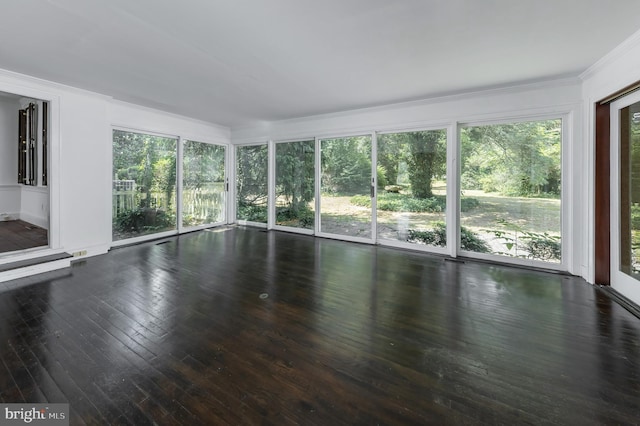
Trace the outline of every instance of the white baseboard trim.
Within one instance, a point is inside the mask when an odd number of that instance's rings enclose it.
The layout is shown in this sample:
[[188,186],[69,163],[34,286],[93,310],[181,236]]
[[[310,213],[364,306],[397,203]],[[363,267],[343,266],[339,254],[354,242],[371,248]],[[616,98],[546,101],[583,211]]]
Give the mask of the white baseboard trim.
[[49,223],[48,218],[44,217],[40,217],[28,214],[28,213],[21,212],[19,215],[20,216],[19,218],[24,221],[48,230],[49,228]]
[[13,212],[9,213],[0,213],[0,221],[11,221],[18,220],[20,217],[20,213],[18,212]]

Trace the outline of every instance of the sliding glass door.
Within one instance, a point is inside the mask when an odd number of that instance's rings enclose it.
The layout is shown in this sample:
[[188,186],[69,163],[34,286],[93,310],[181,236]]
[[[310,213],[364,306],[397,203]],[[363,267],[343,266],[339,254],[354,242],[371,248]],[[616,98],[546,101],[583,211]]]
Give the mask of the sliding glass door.
[[461,253],[477,257],[498,256],[505,260],[509,258],[530,262],[540,261],[560,264],[562,259],[561,238],[562,210],[562,164],[561,157],[563,120],[559,119],[516,122],[501,124],[473,125],[463,126],[460,131],[460,197],[459,201],[460,235],[459,249]]
[[447,195],[447,129],[438,129],[406,132],[383,133],[377,135],[377,173],[378,177],[377,210],[377,239],[388,243],[409,244],[434,248],[447,249],[446,199]]
[[265,224],[266,227],[268,216],[268,144],[237,146],[236,151],[236,218],[243,223]]
[[467,257],[563,270],[567,251],[562,242],[563,222],[566,208],[563,204],[563,164],[562,149],[568,116],[555,116],[499,122],[479,122],[401,131],[394,131],[286,142],[275,142],[237,147],[238,218],[240,223],[258,223],[272,228],[352,241],[411,248],[458,257]]
[[275,225],[284,228],[295,228],[299,230],[309,230],[306,232],[313,232],[315,221],[315,140],[308,140],[304,141],[280,142],[275,144]]
[[347,240],[369,242],[374,241],[373,222],[375,191],[375,181],[372,177],[372,135],[367,135],[319,140],[320,152],[320,218],[318,226],[318,233],[328,236],[335,235]]
[[227,213],[228,181],[226,169],[227,149],[225,145],[207,143],[154,134],[126,130],[114,129],[112,133],[113,152],[112,165],[112,238],[114,245],[127,244],[212,226],[227,223]]
[[112,203],[113,215],[112,236],[114,241],[177,230],[176,177],[177,138],[146,134],[121,130],[113,130],[113,170]]
[[225,174],[226,150],[225,146],[186,140],[183,143],[182,204],[182,227],[191,228],[223,223],[226,223],[226,178]]
[[635,92],[611,104],[610,114],[611,130],[611,284],[613,288],[626,295],[635,301],[640,300],[640,92]]

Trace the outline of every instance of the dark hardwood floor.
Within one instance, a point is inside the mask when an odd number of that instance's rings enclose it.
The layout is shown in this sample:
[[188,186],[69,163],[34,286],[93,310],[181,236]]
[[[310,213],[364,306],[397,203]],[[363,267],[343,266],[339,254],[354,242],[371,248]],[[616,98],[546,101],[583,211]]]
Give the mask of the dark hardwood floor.
[[0,221],[0,253],[10,252],[44,246],[48,246],[48,231],[35,225],[19,220],[13,220],[11,221]]
[[0,293],[0,400],[6,402],[70,402],[72,424],[300,424],[304,425],[449,424],[637,424],[640,420],[640,320],[610,300],[607,295],[578,278],[473,262],[459,263],[412,252],[253,229],[225,228],[174,237],[166,241],[123,248],[73,264],[72,270],[23,279],[17,289]]

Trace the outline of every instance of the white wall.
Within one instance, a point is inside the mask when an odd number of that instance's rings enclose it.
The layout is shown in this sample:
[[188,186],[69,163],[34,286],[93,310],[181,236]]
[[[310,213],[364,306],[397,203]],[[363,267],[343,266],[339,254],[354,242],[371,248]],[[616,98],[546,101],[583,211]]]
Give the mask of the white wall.
[[19,105],[18,100],[4,97],[0,97],[0,185],[15,185],[17,182],[17,161],[18,151],[17,147],[18,141],[18,115]]
[[496,119],[501,117],[514,118],[558,111],[576,110],[581,103],[580,82],[574,78],[549,82],[440,98],[351,111],[276,122],[266,122],[256,126],[233,129],[232,140],[234,144],[294,138],[333,135],[362,131],[379,131],[414,128],[428,126],[448,125],[452,122],[465,122]]
[[[35,216],[49,207],[50,213],[50,242],[52,251],[71,251],[81,248],[93,252],[105,252],[109,245],[105,237],[104,226],[111,226],[108,217],[110,206],[105,205],[103,195],[91,182],[102,182],[104,174],[108,172],[105,155],[109,141],[107,107],[109,98],[19,74],[0,70],[0,90],[25,97],[49,101],[51,114],[49,140],[50,150],[49,186],[45,188],[31,188],[22,192],[21,208],[25,209],[25,218]],[[49,195],[49,206],[46,205],[46,195]]]
[[25,186],[20,186],[20,219],[27,222],[38,226],[45,229],[49,229],[49,192],[47,187]]
[[587,243],[585,239],[587,225],[585,212],[587,200],[581,186],[588,174],[584,166],[582,136],[582,100],[581,85],[579,79],[564,79],[554,81],[406,103],[276,122],[266,122],[255,126],[233,129],[231,141],[235,144],[327,136],[337,136],[362,132],[385,131],[437,126],[456,126],[461,123],[519,119],[540,116],[550,117],[564,115],[568,117],[568,133],[563,151],[563,161],[566,167],[564,194],[566,198],[567,219],[563,225],[564,242],[569,248],[565,259],[568,271],[578,275],[585,275],[588,255],[584,248]]
[[17,184],[17,159],[18,151],[17,147],[18,133],[18,111],[19,107],[18,100],[5,97],[0,97],[0,221],[7,220],[14,220],[19,218],[20,206],[20,188]]
[[[585,189],[588,200],[588,243],[589,263],[586,277],[588,281],[594,282],[595,274],[594,227],[594,188],[595,176],[594,171],[595,133],[595,104],[604,98],[640,80],[640,30],[604,57],[583,74],[584,126],[585,142],[583,160],[589,172],[586,181]],[[611,286],[636,303],[640,304],[640,286],[628,287],[619,287],[614,282]]]
[[[230,133],[228,128],[133,105],[115,101],[109,97],[7,71],[0,70],[0,91],[49,101],[51,114],[50,127],[50,150],[49,188],[45,189],[50,194],[51,251],[64,251],[73,252],[86,250],[88,255],[104,253],[111,247],[111,199],[112,147],[111,130],[113,125],[122,127],[181,136],[204,141],[229,143]],[[32,190],[21,205],[30,215],[47,208]],[[14,204],[20,205],[21,200],[12,199]],[[0,259],[0,263],[11,260]]]
[[144,132],[150,132],[164,134],[170,136],[179,136],[186,139],[203,142],[216,143],[230,143],[231,133],[229,128],[156,110],[118,101],[112,101],[110,108],[111,122],[113,127],[122,128]]
[[20,218],[21,198],[20,185],[0,185],[0,221],[16,220]]

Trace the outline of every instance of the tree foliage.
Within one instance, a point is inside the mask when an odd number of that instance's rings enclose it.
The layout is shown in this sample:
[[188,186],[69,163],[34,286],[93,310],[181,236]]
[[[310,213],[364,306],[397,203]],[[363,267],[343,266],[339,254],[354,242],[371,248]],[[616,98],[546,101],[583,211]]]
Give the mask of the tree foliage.
[[260,222],[266,222],[267,218],[268,184],[268,149],[266,144],[261,145],[241,146],[237,147],[236,156],[237,214],[238,219]]
[[383,134],[378,137],[378,162],[385,170],[388,182],[393,185],[398,183],[401,166],[405,165],[413,197],[421,199],[433,198],[432,182],[436,179],[445,177],[446,171],[446,130],[431,130],[429,131],[421,131]]
[[[446,231],[446,226],[444,222],[433,222],[432,229],[422,230],[409,229],[408,234],[407,241],[419,243],[433,246],[446,247],[447,242]],[[472,231],[461,225],[460,232],[460,246],[462,250],[471,251],[482,253],[486,253],[490,252],[490,248],[485,241]]]
[[115,130],[113,134],[113,167],[115,180],[135,180],[138,191],[145,196],[139,197],[139,208],[151,208],[152,192],[159,192],[165,194],[168,208],[173,204],[176,182],[176,139],[161,137],[138,133]]
[[476,126],[464,128],[461,133],[462,171],[461,181],[463,189],[480,189],[486,192],[496,192],[512,196],[560,195],[561,187],[561,120],[538,121],[496,125]]
[[403,134],[408,139],[407,144],[409,150],[408,167],[408,171],[409,179],[413,196],[417,198],[429,198],[433,196],[432,187],[432,181],[434,177],[441,176],[445,173],[446,155],[446,131],[420,131]]
[[329,193],[353,195],[368,191],[371,180],[371,138],[366,136],[321,140],[322,170],[322,190]]
[[176,139],[162,137],[138,133],[113,130],[113,180],[118,181],[135,181],[135,192],[129,189],[117,195],[119,200],[123,197],[125,202],[114,212],[113,225],[114,235],[117,239],[174,228],[176,224],[176,207],[175,203],[176,181]]
[[185,141],[183,148],[183,185],[188,188],[199,189],[209,183],[223,183],[225,176],[225,147],[220,145],[215,145],[192,141]]
[[298,218],[302,211],[308,211],[308,203],[314,199],[315,189],[314,183],[315,181],[314,171],[315,153],[315,140],[311,140],[276,144],[276,196],[279,200],[283,200],[286,205],[285,208],[288,218]]

